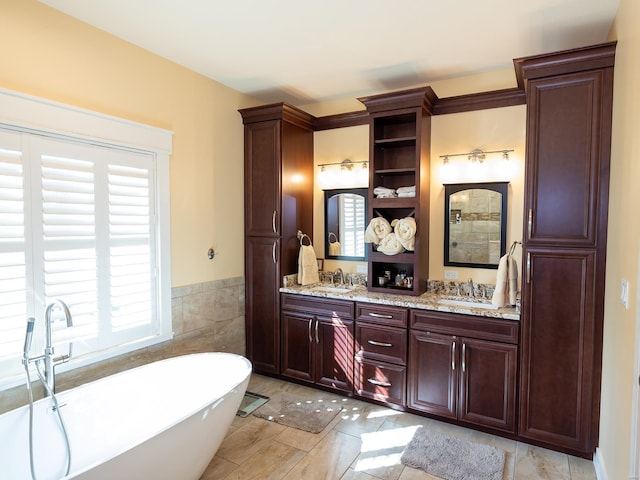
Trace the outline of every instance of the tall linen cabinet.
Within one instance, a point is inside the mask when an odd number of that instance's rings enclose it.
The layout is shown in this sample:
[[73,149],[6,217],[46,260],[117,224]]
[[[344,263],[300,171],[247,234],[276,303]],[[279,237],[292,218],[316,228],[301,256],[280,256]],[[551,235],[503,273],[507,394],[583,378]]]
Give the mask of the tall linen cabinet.
[[525,210],[523,244],[524,267],[522,289],[519,435],[533,443],[589,458],[593,455],[598,438],[604,299],[606,239],[609,184],[611,125],[615,42],[597,46],[516,60],[516,70],[525,85],[527,100],[527,156],[525,178]]
[[243,118],[245,137],[245,238],[246,352],[253,365],[254,371],[269,374],[280,374],[280,300],[279,289],[283,276],[297,272],[299,241],[296,235],[298,230],[311,234],[312,230],[313,155],[313,127],[314,117],[286,103],[268,105],[238,110]]

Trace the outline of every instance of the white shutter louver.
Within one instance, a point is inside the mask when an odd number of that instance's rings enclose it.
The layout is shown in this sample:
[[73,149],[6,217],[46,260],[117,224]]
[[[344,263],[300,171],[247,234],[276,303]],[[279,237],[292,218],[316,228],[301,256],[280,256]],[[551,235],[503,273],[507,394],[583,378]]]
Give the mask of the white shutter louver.
[[[0,358],[15,355],[15,344],[23,339],[27,308],[24,211],[25,207],[24,196],[24,176],[21,150],[0,149]],[[6,136],[10,138],[3,138],[3,144],[13,143],[19,149],[19,139]]]
[[95,336],[97,332],[97,295],[98,291],[96,253],[95,173],[93,161],[44,154],[41,159],[42,177],[42,220],[44,251],[43,259],[45,294],[48,303],[57,298],[63,299],[72,311],[76,335]]
[[151,181],[149,169],[110,164],[108,168],[109,172],[109,219],[111,286],[112,325],[114,329],[152,324],[153,312],[153,289],[151,244],[152,240],[151,231],[150,187]]

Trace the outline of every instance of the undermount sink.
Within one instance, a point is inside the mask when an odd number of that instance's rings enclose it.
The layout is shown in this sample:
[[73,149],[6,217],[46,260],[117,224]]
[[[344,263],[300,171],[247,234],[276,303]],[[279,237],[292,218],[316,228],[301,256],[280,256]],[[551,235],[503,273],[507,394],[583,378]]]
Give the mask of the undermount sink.
[[322,285],[318,286],[312,287],[312,290],[315,291],[329,293],[347,293],[352,291],[356,288],[355,286],[343,285],[338,286],[332,285],[334,286],[326,285]]
[[470,301],[446,298],[438,300],[438,303],[445,305],[464,307],[474,308],[478,308],[492,310],[497,310],[499,307],[487,301],[486,302],[478,301],[476,298],[474,301]]

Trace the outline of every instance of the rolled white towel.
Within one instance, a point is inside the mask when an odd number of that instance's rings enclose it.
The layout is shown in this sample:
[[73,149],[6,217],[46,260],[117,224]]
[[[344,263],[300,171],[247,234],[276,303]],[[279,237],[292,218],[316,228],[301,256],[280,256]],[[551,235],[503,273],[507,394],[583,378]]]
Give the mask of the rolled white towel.
[[388,234],[392,232],[392,227],[386,219],[382,217],[376,217],[371,220],[365,232],[365,243],[372,243],[376,245],[380,244],[383,238],[385,238]]
[[403,247],[408,251],[415,251],[415,237],[417,229],[416,222],[413,217],[407,217],[397,221],[394,227],[394,233]]
[[394,233],[390,233],[383,238],[377,250],[387,255],[395,255],[403,252],[404,248]]

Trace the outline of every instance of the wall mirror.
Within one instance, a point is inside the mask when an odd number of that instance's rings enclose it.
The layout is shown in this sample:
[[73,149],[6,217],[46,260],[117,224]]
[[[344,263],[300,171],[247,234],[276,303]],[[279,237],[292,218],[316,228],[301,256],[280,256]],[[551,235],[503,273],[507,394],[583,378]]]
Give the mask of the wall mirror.
[[325,190],[325,200],[324,204],[325,218],[325,258],[348,260],[366,260],[364,234],[367,224],[367,188],[353,188],[351,189],[343,189]]
[[493,182],[489,183],[459,184],[445,184],[444,266],[451,266],[498,269],[500,257],[506,253],[506,229],[508,186],[508,182]]

